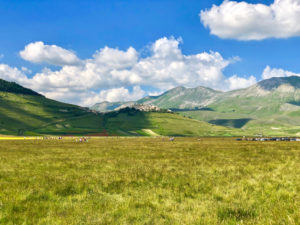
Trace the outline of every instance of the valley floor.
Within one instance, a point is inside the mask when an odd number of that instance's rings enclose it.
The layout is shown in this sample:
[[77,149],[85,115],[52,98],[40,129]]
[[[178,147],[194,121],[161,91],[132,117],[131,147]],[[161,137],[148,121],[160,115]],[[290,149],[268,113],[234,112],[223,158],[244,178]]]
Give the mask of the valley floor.
[[167,224],[300,224],[300,144],[296,142],[239,142],[231,138],[175,138],[175,142],[170,142],[168,138],[159,137],[145,138],[114,138],[93,138],[84,143],[78,143],[72,138],[61,140],[0,140],[0,224]]

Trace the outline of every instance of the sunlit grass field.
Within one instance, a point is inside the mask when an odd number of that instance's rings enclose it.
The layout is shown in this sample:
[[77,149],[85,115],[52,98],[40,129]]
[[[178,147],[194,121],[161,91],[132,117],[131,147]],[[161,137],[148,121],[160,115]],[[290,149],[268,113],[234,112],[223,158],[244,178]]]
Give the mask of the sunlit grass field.
[[300,142],[250,142],[236,141],[230,138],[177,138],[171,143],[168,138],[115,138],[91,138],[88,143],[77,143],[71,138],[63,140],[0,140],[0,224],[134,224],[300,224]]

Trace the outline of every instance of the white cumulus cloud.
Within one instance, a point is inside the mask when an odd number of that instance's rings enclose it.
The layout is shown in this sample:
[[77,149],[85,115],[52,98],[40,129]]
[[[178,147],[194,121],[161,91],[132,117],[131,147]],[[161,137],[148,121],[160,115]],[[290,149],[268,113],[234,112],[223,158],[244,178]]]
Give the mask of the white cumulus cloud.
[[14,68],[9,66],[5,64],[0,64],[0,78],[5,80],[10,81],[17,82],[25,85],[28,80],[27,76],[21,71],[18,68],[14,67]]
[[204,10],[200,12],[200,17],[205,27],[209,28],[211,33],[221,38],[225,38],[243,40],[260,40],[268,38],[286,38],[296,36],[300,36],[300,0],[275,0],[271,5],[259,4],[251,4],[243,1],[241,2],[225,0],[220,6],[213,5],[211,9]]
[[31,62],[36,63],[46,63],[59,66],[69,65],[73,65],[79,63],[80,61],[74,52],[65,49],[55,45],[46,45],[42,42],[40,41],[38,42],[30,43],[20,52],[20,56],[24,59]]
[[243,88],[246,88],[256,83],[257,81],[255,77],[253,76],[248,77],[248,78],[239,77],[236,75],[234,75],[232,76],[226,80],[227,86],[228,84],[228,89],[231,90]]
[[285,70],[278,68],[271,68],[270,66],[266,66],[266,67],[263,72],[262,75],[262,79],[268,79],[274,77],[281,77],[296,76],[300,76],[299,72],[298,74],[290,71]]
[[[155,41],[149,48],[149,55],[143,58],[133,46],[125,50],[121,50],[116,48],[105,47],[97,51],[88,59],[80,60],[80,63],[75,63],[78,59],[77,55],[72,56],[73,60],[62,60],[62,55],[57,52],[65,52],[74,53],[56,46],[54,49],[61,49],[50,57],[48,56],[42,60],[37,58],[32,62],[41,61],[54,64],[54,61],[62,67],[58,70],[53,70],[46,68],[39,72],[28,76],[31,70],[24,68],[21,70],[4,65],[2,71],[0,66],[0,77],[10,80],[16,81],[23,85],[41,93],[50,98],[66,102],[89,106],[102,101],[121,101],[136,100],[146,95],[153,94],[153,92],[160,93],[174,87],[178,86],[195,87],[200,85],[222,90],[228,90],[245,87],[254,83],[255,77],[241,78],[236,75],[229,78],[224,77],[223,71],[227,66],[237,61],[237,56],[229,59],[224,59],[220,53],[213,51],[187,55],[183,54],[180,47],[182,39],[168,38],[164,37]],[[26,46],[24,51],[19,52],[23,56],[25,50],[31,45],[35,46],[36,42]],[[45,54],[39,53],[38,55],[44,56]],[[45,46],[43,43],[38,45]]]
[[141,98],[145,95],[145,91],[143,90],[138,86],[134,86],[132,91],[131,92],[126,88],[122,87],[118,88],[114,88],[106,90],[103,90],[98,93],[94,93],[91,95],[86,97],[86,98],[82,103],[82,104],[87,105],[92,105],[99,102],[106,101],[112,102],[123,101],[131,101],[136,100]]

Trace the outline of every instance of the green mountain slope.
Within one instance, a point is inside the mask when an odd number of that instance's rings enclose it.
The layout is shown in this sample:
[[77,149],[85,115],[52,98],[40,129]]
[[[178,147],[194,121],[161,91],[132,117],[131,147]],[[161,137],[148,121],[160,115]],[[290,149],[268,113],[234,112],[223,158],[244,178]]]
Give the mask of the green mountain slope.
[[300,77],[296,76],[290,76],[292,77],[274,78],[264,80],[248,88],[226,92],[221,92],[202,87],[192,88],[177,87],[166,92],[159,96],[153,97],[149,96],[137,101],[137,103],[155,105],[163,109],[173,109],[173,111],[178,111],[183,115],[191,117],[195,119],[208,122],[212,124],[243,129],[253,133],[261,133],[281,135],[300,135]]
[[13,93],[17,94],[21,94],[37,96],[43,96],[38,93],[33,91],[33,90],[23,87],[18,84],[14,82],[9,82],[2,79],[0,79],[0,91],[5,92]]
[[[0,131],[2,134],[25,135],[32,135],[42,133],[53,133],[57,134],[74,133],[99,132],[101,126],[102,118],[84,108],[73,105],[63,103],[48,99],[41,95],[29,89],[23,87],[15,83],[0,80]],[[48,129],[51,126],[57,128]],[[84,120],[84,124],[80,123]]]
[[106,102],[98,103],[90,108],[99,112],[106,112],[115,110],[126,106],[130,106],[135,103],[149,105],[154,105],[166,109],[190,109],[201,108],[215,101],[215,100],[222,92],[217,91],[209,88],[201,87],[193,88],[177,87],[166,92],[159,96],[148,96],[139,100],[135,102]]
[[133,109],[125,108],[115,112],[108,113],[104,115],[104,121],[103,126],[105,129],[106,134],[115,135],[148,135],[152,133],[160,135],[173,136],[224,136],[243,135],[243,132],[241,130],[235,129],[214,125],[204,122],[191,119],[180,115],[176,113],[147,112],[143,112]]
[[147,97],[142,99],[138,101],[138,103],[149,104],[155,105],[161,108],[178,109],[193,109],[198,107],[200,108],[214,102],[217,96],[223,92],[216,91],[212,89],[203,87],[191,88],[178,87],[168,91],[161,95],[156,97]]
[[217,98],[213,103],[208,105],[211,111],[206,111],[180,112],[184,115],[197,119],[220,125],[246,129],[253,132],[269,134],[287,135],[300,135],[300,77],[292,76],[293,77],[277,78],[273,78],[259,82],[259,83],[248,88],[225,93]]
[[63,103],[49,99],[29,89],[23,87],[16,84],[0,80],[0,133],[12,135],[38,135],[42,134],[63,135],[105,135],[136,136],[143,135],[196,136],[214,136],[218,135],[222,136],[235,135],[239,134],[240,130],[213,125],[208,123],[195,120],[173,113],[148,112],[144,112],[129,108],[125,108],[120,110],[109,113],[95,113],[88,109],[73,105]]

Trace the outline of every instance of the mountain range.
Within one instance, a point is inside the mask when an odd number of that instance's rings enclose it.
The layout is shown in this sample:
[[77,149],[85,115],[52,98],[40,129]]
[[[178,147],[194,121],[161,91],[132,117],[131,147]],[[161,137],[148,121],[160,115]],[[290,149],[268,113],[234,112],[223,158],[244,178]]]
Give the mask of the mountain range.
[[41,135],[82,135],[105,136],[155,136],[159,135],[180,136],[215,136],[213,135],[223,136],[238,135],[240,130],[215,125],[205,122],[194,120],[179,114],[163,112],[145,112],[132,108],[125,108],[109,113],[98,113],[92,110],[78,106],[64,103],[49,99],[34,91],[23,87],[13,82],[9,82],[0,79],[0,134],[5,135],[20,135],[24,136]]
[[[149,96],[134,102],[100,103],[90,109],[49,99],[34,91],[12,82],[8,82],[0,79],[0,134],[15,135],[84,135],[110,136],[114,135],[123,136],[139,136],[143,135],[150,136],[162,135],[177,136],[239,136],[259,134],[285,136],[300,136],[300,77],[292,76],[281,78],[273,78],[262,81],[248,88],[225,92],[217,91],[210,88],[202,87],[191,88],[179,87],[170,90],[159,96]],[[148,105],[157,106],[154,111],[149,110],[154,107],[144,107]]]
[[288,77],[276,77],[261,81],[254,85],[247,88],[231,91],[223,92],[204,87],[189,88],[181,87],[177,87],[166,92],[158,96],[149,96],[134,102],[105,103],[109,104],[110,108],[104,107],[104,103],[99,103],[92,107],[93,110],[103,111],[116,110],[132,104],[148,104],[157,106],[163,109],[171,109],[184,116],[213,124],[242,129],[246,132],[253,133],[263,133],[273,135],[300,135],[300,77],[296,76]]

